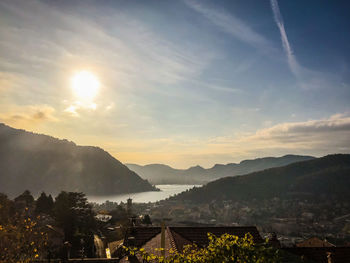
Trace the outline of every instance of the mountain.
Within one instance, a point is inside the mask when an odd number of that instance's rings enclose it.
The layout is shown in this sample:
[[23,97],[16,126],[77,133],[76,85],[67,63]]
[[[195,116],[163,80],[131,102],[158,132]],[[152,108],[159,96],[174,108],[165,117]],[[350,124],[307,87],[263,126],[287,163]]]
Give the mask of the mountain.
[[126,164],[130,170],[133,170],[143,178],[148,180],[154,184],[203,184],[224,177],[245,174],[270,168],[282,166],[297,162],[314,159],[315,158],[310,156],[290,155],[286,155],[281,157],[268,157],[242,161],[238,164],[232,163],[224,165],[222,164],[215,164],[212,168],[206,169],[200,166],[195,166],[185,170],[179,169],[175,169],[169,166],[161,164],[152,164],[143,166],[135,164]]
[[23,130],[15,129],[0,123],[0,191],[12,196],[17,195],[27,189],[36,194],[42,191],[50,193],[56,193],[62,190],[71,191],[80,191],[90,195],[107,195],[156,190],[147,180],[141,179],[135,172],[131,171],[123,164],[101,148],[89,146],[79,146],[70,141],[57,139],[49,136],[28,132]]
[[277,197],[282,198],[295,197],[300,196],[304,198],[323,199],[350,200],[350,193],[349,189],[350,181],[350,154],[337,154],[335,155],[329,155],[324,157],[306,161],[294,163],[283,167],[273,168],[240,176],[223,178],[209,183],[202,187],[193,189],[175,196],[172,200],[187,200],[200,203],[210,202],[213,200],[230,200],[239,201],[262,200]]

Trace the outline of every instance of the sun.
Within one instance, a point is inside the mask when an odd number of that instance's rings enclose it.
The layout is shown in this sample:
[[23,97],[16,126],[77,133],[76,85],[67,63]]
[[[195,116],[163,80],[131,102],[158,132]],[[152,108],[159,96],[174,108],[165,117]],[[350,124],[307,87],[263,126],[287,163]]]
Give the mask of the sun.
[[78,99],[83,101],[86,102],[92,102],[98,93],[100,85],[100,83],[98,79],[95,75],[90,72],[86,71],[80,71],[72,77],[71,84],[71,86],[75,95]]

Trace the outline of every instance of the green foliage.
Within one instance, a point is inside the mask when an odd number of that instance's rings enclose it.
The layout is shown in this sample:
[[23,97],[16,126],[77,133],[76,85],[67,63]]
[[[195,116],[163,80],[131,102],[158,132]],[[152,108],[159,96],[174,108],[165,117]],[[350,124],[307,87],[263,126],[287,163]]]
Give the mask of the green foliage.
[[209,262],[214,263],[231,262],[244,263],[273,263],[280,262],[280,258],[279,251],[273,248],[266,243],[264,244],[254,244],[253,238],[250,234],[246,234],[244,238],[240,238],[236,236],[225,234],[220,237],[216,237],[215,235],[208,233],[209,242],[208,247],[200,248],[195,245],[187,245],[182,252],[178,252],[171,250],[168,251],[170,255],[164,257],[158,252],[163,249],[155,249],[155,253],[143,249],[131,248],[124,248],[129,257],[137,256],[142,258],[146,262],[182,263],[205,263]]

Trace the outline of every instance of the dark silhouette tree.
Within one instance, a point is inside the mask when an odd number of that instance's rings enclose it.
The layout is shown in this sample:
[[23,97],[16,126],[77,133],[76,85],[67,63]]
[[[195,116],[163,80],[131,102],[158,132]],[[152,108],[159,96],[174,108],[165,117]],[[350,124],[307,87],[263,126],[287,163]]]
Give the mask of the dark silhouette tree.
[[152,224],[150,216],[147,214],[145,215],[144,216],[142,222],[143,224],[150,225]]
[[117,205],[111,212],[110,210],[110,216],[111,214],[112,218],[111,222],[113,223],[117,223],[119,221],[123,220],[127,220],[128,218],[128,214],[125,208],[121,205]]
[[53,199],[51,195],[48,196],[44,193],[46,192],[42,192],[39,198],[37,199],[36,204],[35,212],[38,213],[40,213],[51,214],[52,212],[53,207],[54,203]]
[[96,222],[93,211],[91,205],[87,201],[85,194],[81,193],[73,192],[67,192],[63,191],[56,197],[53,209],[53,215],[56,220],[58,224],[64,231],[65,236],[65,240],[72,244],[72,254],[78,256],[77,252],[81,249],[81,240],[84,240],[83,244],[86,252],[88,253],[92,251],[93,241],[93,234],[96,229]]
[[33,204],[34,200],[34,198],[31,194],[29,190],[25,190],[23,193],[14,199],[15,202],[23,201],[27,203],[29,205]]
[[5,194],[1,193],[0,194],[0,225],[2,225],[8,223],[11,219],[15,213],[13,201],[9,200],[7,196]]
[[15,203],[16,210],[21,212],[25,212],[23,211],[28,208],[32,208],[34,204],[34,198],[31,194],[29,190],[25,190],[22,194],[18,196],[14,199]]

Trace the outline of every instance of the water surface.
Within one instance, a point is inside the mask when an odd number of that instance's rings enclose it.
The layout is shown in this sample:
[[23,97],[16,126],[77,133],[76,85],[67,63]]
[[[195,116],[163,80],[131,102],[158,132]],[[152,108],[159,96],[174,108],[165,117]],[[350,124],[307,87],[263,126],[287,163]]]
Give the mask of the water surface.
[[112,202],[116,202],[120,203],[121,201],[125,203],[128,198],[132,198],[133,202],[140,203],[156,202],[157,201],[163,200],[169,197],[195,187],[199,187],[202,185],[179,185],[174,184],[170,185],[157,185],[155,186],[162,191],[150,191],[137,193],[127,194],[116,195],[104,196],[88,196],[88,201],[93,202],[99,203],[103,203],[108,200]]

